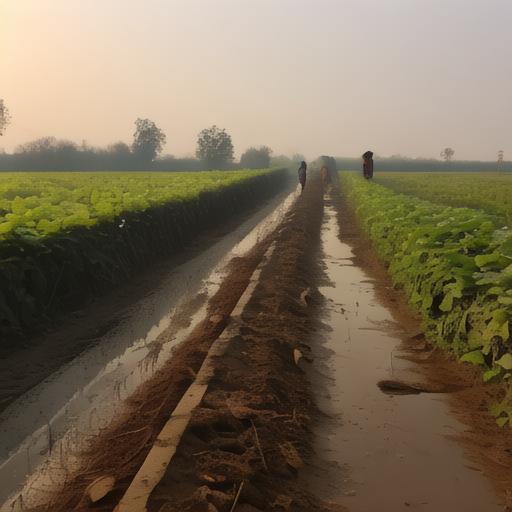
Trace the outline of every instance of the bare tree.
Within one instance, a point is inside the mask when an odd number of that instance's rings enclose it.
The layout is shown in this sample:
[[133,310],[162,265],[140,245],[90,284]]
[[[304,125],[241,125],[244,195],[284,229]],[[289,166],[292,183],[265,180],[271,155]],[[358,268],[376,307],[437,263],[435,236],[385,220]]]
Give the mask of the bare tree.
[[5,104],[3,99],[0,99],[0,136],[2,136],[6,128],[9,124],[11,120],[11,117],[8,109]]
[[455,152],[452,148],[448,147],[447,146],[440,154],[440,156],[447,162],[451,162],[452,159],[455,153]]

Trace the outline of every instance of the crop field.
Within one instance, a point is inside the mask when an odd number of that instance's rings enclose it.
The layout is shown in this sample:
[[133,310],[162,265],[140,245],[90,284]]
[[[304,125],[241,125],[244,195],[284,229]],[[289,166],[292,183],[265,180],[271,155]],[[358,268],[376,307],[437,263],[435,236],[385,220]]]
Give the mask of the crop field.
[[91,227],[101,221],[110,221],[123,213],[143,211],[151,207],[195,199],[203,192],[216,190],[268,172],[264,171],[241,170],[229,172],[223,171],[163,173],[146,173],[142,172],[124,173],[47,173],[43,172],[29,173],[2,173],[0,185],[0,241],[13,235],[42,237],[77,226]]
[[[340,181],[364,228],[372,240],[379,255],[389,267],[389,272],[396,285],[404,290],[414,308],[421,313],[426,331],[430,340],[456,354],[461,360],[484,366],[484,380],[508,380],[512,374],[511,332],[512,310],[512,235],[506,224],[506,204],[501,190],[511,190],[512,182],[509,177],[497,178],[496,184],[488,177],[471,175],[451,176],[433,174],[427,175],[406,175],[386,174],[378,179],[390,187],[368,182],[352,173],[341,173]],[[510,395],[493,410],[500,426],[512,421],[512,401]],[[447,206],[450,195],[460,204],[478,205],[483,209]],[[472,177],[481,182],[480,187],[471,185]],[[418,196],[433,198],[436,202],[423,199]]]
[[12,337],[21,337],[46,324],[58,313],[81,305],[122,282],[157,258],[172,255],[197,233],[226,220],[274,193],[283,185],[287,175],[283,169],[257,170],[157,173],[2,173],[0,185],[0,333],[7,344]]
[[482,173],[429,173],[425,172],[417,173],[399,173],[387,172],[376,174],[375,181],[398,192],[416,196],[434,202],[447,205],[467,207],[479,209],[505,217],[510,226],[512,222],[512,174]]

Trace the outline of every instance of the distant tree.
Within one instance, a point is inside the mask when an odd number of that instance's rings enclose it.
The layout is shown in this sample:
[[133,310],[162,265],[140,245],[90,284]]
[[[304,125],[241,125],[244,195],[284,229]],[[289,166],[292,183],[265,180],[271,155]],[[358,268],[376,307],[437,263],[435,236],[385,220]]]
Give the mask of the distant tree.
[[242,154],[240,162],[240,166],[244,168],[250,168],[257,169],[266,168],[270,167],[270,165],[272,150],[266,146],[262,146],[258,148],[252,147],[248,149]]
[[455,153],[455,152],[452,148],[448,147],[447,146],[440,154],[440,156],[447,162],[451,162],[452,159]]
[[56,147],[58,142],[56,138],[52,136],[45,136],[18,146],[15,150],[15,154],[27,153],[38,153],[50,151],[54,151]]
[[8,109],[5,104],[3,99],[0,99],[0,136],[2,136],[5,130],[9,124],[11,120],[11,117]]
[[80,151],[79,146],[71,141],[57,138],[50,136],[40,138],[17,147],[15,151],[15,156],[20,165],[28,170],[77,170],[81,168],[82,155],[86,152]]
[[223,168],[233,161],[234,148],[232,142],[231,136],[227,133],[225,129],[221,129],[214,125],[212,127],[202,130],[198,136],[196,156],[205,163],[208,168]]
[[498,152],[497,167],[497,171],[500,172],[502,168],[503,164],[504,156],[504,152],[503,150],[499,150]]
[[114,155],[124,156],[123,157],[131,155],[131,150],[129,146],[125,142],[119,141],[108,146],[107,151],[108,151]]
[[143,163],[151,163],[157,156],[161,152],[166,141],[166,135],[154,122],[148,119],[142,119],[138,118],[135,123],[136,129],[132,146],[133,154]]

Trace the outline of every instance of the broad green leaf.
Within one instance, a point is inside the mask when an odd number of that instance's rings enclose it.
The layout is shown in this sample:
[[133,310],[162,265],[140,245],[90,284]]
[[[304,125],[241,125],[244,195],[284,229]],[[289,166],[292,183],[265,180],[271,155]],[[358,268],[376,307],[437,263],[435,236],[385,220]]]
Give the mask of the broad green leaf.
[[502,428],[509,422],[510,418],[508,417],[499,417],[501,418],[497,418],[496,421],[497,425]]
[[501,368],[493,368],[484,372],[483,377],[484,382],[487,382],[500,375],[501,373]]
[[440,310],[446,312],[451,311],[451,310],[453,306],[453,301],[454,297],[452,292],[448,292],[444,297],[444,298],[439,307]]
[[500,358],[501,359],[495,360],[496,364],[507,370],[512,370],[512,354],[508,353],[504,355]]
[[482,352],[480,350],[476,350],[471,352],[470,352],[463,355],[459,360],[461,362],[467,362],[476,365],[483,365],[485,362]]
[[475,256],[475,263],[481,268],[488,266],[499,261],[500,257],[501,256],[497,253],[493,253],[491,254],[487,254]]

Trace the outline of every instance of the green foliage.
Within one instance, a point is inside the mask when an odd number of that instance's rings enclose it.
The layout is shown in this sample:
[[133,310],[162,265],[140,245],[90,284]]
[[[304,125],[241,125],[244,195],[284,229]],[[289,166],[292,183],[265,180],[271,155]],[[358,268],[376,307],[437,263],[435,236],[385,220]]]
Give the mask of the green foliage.
[[196,156],[206,164],[210,168],[224,168],[233,161],[234,149],[230,135],[225,130],[213,125],[212,127],[202,130],[198,137]]
[[429,173],[421,172],[413,173],[388,172],[376,174],[374,181],[401,193],[412,195],[438,203],[453,206],[471,207],[502,216],[508,223],[512,223],[512,175],[501,175],[490,173]]
[[268,146],[262,146],[258,148],[252,147],[246,150],[242,155],[240,161],[240,166],[244,168],[248,168],[257,169],[266,168],[270,167],[270,162],[272,151]]
[[135,123],[136,127],[132,148],[134,154],[143,162],[149,163],[153,161],[160,152],[161,152],[166,141],[166,135],[154,122],[148,119],[142,119],[138,118]]
[[479,350],[474,350],[476,351],[469,352],[463,355],[459,360],[461,362],[465,362],[477,365],[481,365],[485,364],[485,361],[482,352]]
[[[512,235],[504,224],[504,217],[468,208],[458,208],[430,202],[411,196],[403,195],[376,183],[369,183],[352,173],[342,173],[341,183],[355,207],[358,215],[381,257],[389,266],[389,271],[396,286],[404,290],[413,306],[421,313],[425,329],[430,339],[439,345],[454,352],[463,361],[487,366],[486,379],[496,378],[509,379],[512,369],[512,339],[510,330],[512,317]],[[428,185],[439,188],[434,174],[428,183],[423,181],[424,195],[429,194]]]
[[257,174],[261,174],[268,171],[224,171],[165,173],[130,172],[126,173],[4,173],[0,182],[0,243],[12,236],[27,236],[42,237],[77,226],[90,227],[102,221],[111,221],[125,212],[143,211],[149,208],[175,202],[180,202],[196,198],[204,191],[211,191],[237,183]]
[[24,337],[62,313],[77,307],[121,283],[157,258],[173,254],[198,232],[213,226],[271,194],[286,180],[286,172],[278,169],[261,171],[220,171],[183,173],[8,173],[0,186],[0,348],[9,347],[11,340]]

